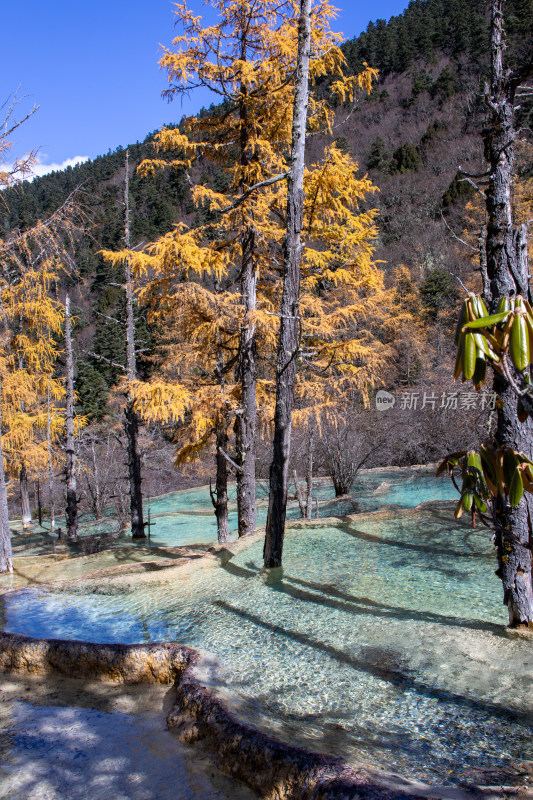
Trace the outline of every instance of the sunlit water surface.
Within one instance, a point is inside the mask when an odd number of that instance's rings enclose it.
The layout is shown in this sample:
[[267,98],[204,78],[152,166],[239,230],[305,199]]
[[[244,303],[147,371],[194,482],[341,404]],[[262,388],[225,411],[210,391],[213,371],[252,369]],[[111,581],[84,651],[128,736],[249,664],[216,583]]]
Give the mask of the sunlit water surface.
[[87,594],[82,584],[77,591],[57,592],[40,587],[11,593],[3,597],[4,628],[27,635],[128,642],[174,640],[217,655],[215,688],[239,707],[240,715],[292,742],[297,741],[316,750],[344,755],[352,764],[362,762],[438,784],[470,780],[493,785],[520,781],[511,768],[523,761],[533,761],[533,646],[530,640],[512,638],[504,632],[505,619],[489,533],[454,523],[449,510],[387,519],[352,519],[331,527],[289,531],[286,536],[283,582],[267,586],[259,575],[263,545],[256,543],[223,567],[185,572],[173,587],[141,586],[129,594]]
[[[434,473],[417,470],[373,470],[361,473],[352,486],[351,500],[343,499],[336,500],[332,483],[328,481],[318,481],[314,488],[314,497],[319,499],[319,516],[338,516],[353,512],[355,503],[360,511],[374,511],[384,507],[399,508],[410,508],[427,501],[453,499],[457,494],[449,478],[435,479]],[[151,526],[151,542],[163,546],[179,546],[194,543],[211,543],[217,540],[216,523],[207,486],[170,494],[149,500]],[[268,484],[259,481],[257,489],[257,526],[265,525],[267,512]],[[229,528],[234,534],[237,530],[236,491],[234,486],[230,486],[228,491],[230,501]],[[300,512],[296,502],[291,502],[288,509],[288,518],[293,519],[300,517]]]
[[[335,499],[333,484],[328,480],[316,480],[312,496],[319,501],[319,517],[345,515],[357,511],[374,511],[383,508],[410,508],[427,501],[453,499],[457,494],[449,478],[435,479],[433,471],[404,469],[400,470],[370,470],[361,472],[352,486],[350,498]],[[148,541],[137,542],[137,547],[177,547],[195,544],[211,544],[217,541],[217,529],[208,486],[203,486],[144,500],[144,514],[150,520]],[[80,515],[79,536],[107,533],[117,529],[119,522],[111,517],[113,509],[107,509],[103,520],[94,521],[89,514]],[[52,546],[38,538],[34,541],[20,536],[14,547],[15,555],[48,553]],[[268,492],[268,483],[257,481],[257,525],[262,527],[266,523]],[[231,483],[228,489],[229,503],[229,528],[233,538],[237,538],[236,487]],[[297,503],[293,500],[289,502],[287,515],[290,520],[301,516]],[[116,544],[122,548],[126,539],[130,545],[130,533],[127,529]],[[56,528],[65,529],[65,518],[56,516]],[[43,520],[43,529],[34,524],[34,533],[49,527],[49,521]],[[315,503],[312,516],[316,515]],[[293,484],[290,491],[294,494]]]

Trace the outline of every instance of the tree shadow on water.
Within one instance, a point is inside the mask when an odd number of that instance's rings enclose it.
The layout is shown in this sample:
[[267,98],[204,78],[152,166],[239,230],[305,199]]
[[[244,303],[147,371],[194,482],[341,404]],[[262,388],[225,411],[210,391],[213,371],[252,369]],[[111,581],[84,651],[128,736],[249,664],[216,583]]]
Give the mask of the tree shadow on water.
[[[412,542],[397,538],[381,536],[358,529],[353,522],[340,521],[337,527],[344,533],[356,539],[374,544],[383,545],[409,551],[419,552],[425,555],[442,556],[449,558],[469,558],[473,556],[482,557],[491,556],[485,551],[477,549],[455,549],[435,544],[435,540],[443,541],[450,528],[450,520],[440,520],[441,525],[437,527],[437,520],[431,519],[431,531],[427,534],[420,532],[421,543]],[[465,542],[472,548],[471,537],[465,530]]]
[[369,657],[365,658],[348,653],[324,642],[318,640],[306,633],[286,628],[279,624],[270,623],[256,615],[232,605],[225,600],[216,600],[213,604],[257,626],[304,646],[326,654],[339,663],[388,683],[403,692],[414,692],[423,697],[464,708],[477,709],[485,714],[504,719],[526,726],[533,726],[533,716],[529,713],[520,712],[498,704],[463,695],[425,683],[411,674],[401,663],[382,663],[379,659],[375,659],[375,648],[367,648]]
[[[418,621],[447,626],[465,628],[487,632],[502,638],[506,638],[504,626],[486,621],[445,615],[429,611],[420,611],[378,602],[365,597],[359,597],[343,591],[330,584],[323,584],[315,582],[309,582],[284,574],[284,580],[331,596],[325,599],[324,604],[339,608],[354,613],[362,613],[401,620],[407,620]],[[302,592],[302,599],[320,603],[320,595],[310,595],[306,592]],[[337,598],[344,603],[337,603],[331,598]],[[282,591],[284,590],[275,586],[272,588]]]
[[[310,582],[284,574],[283,580],[270,586],[272,590],[289,595],[295,599],[336,609],[355,615],[364,615],[390,619],[419,621],[452,627],[459,627],[488,632],[505,639],[505,631],[502,626],[490,622],[443,615],[435,612],[414,610],[378,602],[365,597],[358,597],[338,589],[334,585]],[[259,570],[254,564],[248,563],[245,568],[229,562],[223,565],[223,569],[237,577],[249,579],[258,576]]]

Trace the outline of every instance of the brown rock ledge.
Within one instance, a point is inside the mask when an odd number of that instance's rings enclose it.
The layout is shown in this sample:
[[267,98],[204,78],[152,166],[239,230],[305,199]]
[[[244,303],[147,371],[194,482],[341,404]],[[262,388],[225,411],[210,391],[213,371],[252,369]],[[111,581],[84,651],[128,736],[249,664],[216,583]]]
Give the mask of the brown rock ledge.
[[240,721],[227,709],[222,700],[215,696],[203,685],[195,669],[202,661],[201,654],[192,648],[171,643],[155,644],[99,644],[67,640],[41,640],[9,633],[0,633],[0,671],[21,674],[56,674],[73,678],[109,681],[128,684],[151,683],[176,683],[176,701],[167,718],[168,728],[176,733],[181,742],[190,744],[200,742],[222,773],[242,781],[266,800],[407,800],[411,798],[433,798],[455,800],[489,799],[531,796],[518,789],[432,787],[391,776],[376,777],[351,768],[340,758],[316,754],[299,747],[286,744]]

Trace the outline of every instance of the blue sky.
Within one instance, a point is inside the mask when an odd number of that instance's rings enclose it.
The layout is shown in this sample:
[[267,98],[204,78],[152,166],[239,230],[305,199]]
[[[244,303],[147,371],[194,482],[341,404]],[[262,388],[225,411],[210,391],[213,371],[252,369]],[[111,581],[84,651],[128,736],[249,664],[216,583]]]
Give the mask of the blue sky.
[[[207,97],[193,94],[188,100],[169,104],[160,97],[165,85],[165,73],[158,68],[159,44],[170,45],[174,30],[171,0],[92,0],[88,4],[76,0],[28,0],[6,3],[2,11],[2,26],[4,33],[0,50],[0,105],[17,89],[22,100],[18,108],[19,117],[38,104],[40,109],[14,135],[13,155],[20,155],[37,146],[43,173],[50,164],[60,165],[71,159],[92,157],[136,141],[167,122],[179,120],[183,114],[193,112],[209,101]],[[398,14],[407,6],[407,0],[376,0],[373,4],[341,0],[343,7],[332,27],[350,38],[365,29],[369,21]],[[202,13],[202,2],[190,0],[189,5],[197,13]]]

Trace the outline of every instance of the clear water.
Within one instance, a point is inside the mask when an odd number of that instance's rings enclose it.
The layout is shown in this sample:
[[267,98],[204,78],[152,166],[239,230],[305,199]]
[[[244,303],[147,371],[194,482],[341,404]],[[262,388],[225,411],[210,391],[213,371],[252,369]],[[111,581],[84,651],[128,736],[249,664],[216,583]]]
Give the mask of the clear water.
[[[208,487],[200,487],[195,489],[172,493],[150,500],[151,532],[151,541],[158,546],[184,546],[194,543],[211,543],[217,540],[216,522],[212,509]],[[362,511],[374,511],[384,507],[399,508],[410,508],[427,501],[453,499],[457,494],[449,478],[435,478],[434,473],[409,470],[380,470],[362,473],[352,488],[352,497]],[[343,499],[336,501],[333,486],[330,481],[318,481],[314,489],[314,496],[319,498],[319,517],[344,515],[353,511],[352,503]],[[257,489],[257,527],[265,525],[267,513],[268,487],[266,483],[260,482]],[[235,486],[230,486],[228,494],[230,503],[229,528],[235,534],[237,527],[237,518],[235,500]],[[290,502],[287,515],[289,519],[300,518],[300,512],[296,502]]]
[[126,567],[128,571],[133,571],[140,564],[145,571],[156,567],[162,562],[161,566],[171,565],[179,558],[179,554],[171,549],[154,547],[148,548],[129,545],[82,557],[59,556],[56,560],[53,556],[27,557],[14,558],[13,575],[0,574],[0,589],[19,587],[48,582],[83,579],[101,571]]
[[354,519],[329,527],[289,531],[286,538],[284,580],[267,586],[259,576],[262,545],[258,542],[223,567],[184,573],[174,587],[143,586],[128,594],[85,594],[82,584],[77,592],[56,593],[39,587],[4,595],[2,615],[5,629],[29,635],[125,642],[175,640],[217,655],[215,689],[229,698],[243,717],[290,741],[297,741],[314,749],[343,755],[353,763],[364,763],[433,783],[456,783],[465,779],[492,785],[520,782],[515,767],[521,761],[533,761],[533,643],[506,635],[500,583],[493,573],[494,563],[489,533],[453,523],[447,510],[389,519]]
[[[217,528],[207,485],[145,500],[145,516],[150,509],[150,546],[159,547],[189,546],[193,544],[211,544],[217,541]],[[352,496],[360,511],[374,511],[384,507],[399,508],[410,508],[427,501],[453,499],[457,494],[449,478],[436,479],[433,473],[406,469],[369,471],[361,473],[352,487]],[[319,517],[338,516],[354,513],[353,501],[336,500],[332,483],[326,480],[318,480],[314,488],[314,497],[319,499]],[[14,541],[14,554],[40,554],[51,552],[51,543],[35,535],[36,527],[32,536],[20,535]],[[118,521],[108,517],[97,522],[88,517],[80,519],[79,535],[105,533],[118,529]],[[268,484],[263,481],[257,483],[257,527],[265,525],[267,513]],[[229,500],[229,528],[235,540],[237,528],[236,490],[234,485],[230,485],[228,490]],[[300,518],[299,507],[295,501],[289,501],[287,515],[289,519]],[[128,529],[117,543],[121,548],[129,537]],[[65,528],[65,518],[56,518],[56,527]],[[146,547],[146,541],[135,546]],[[43,525],[46,529],[48,522],[44,520]]]

